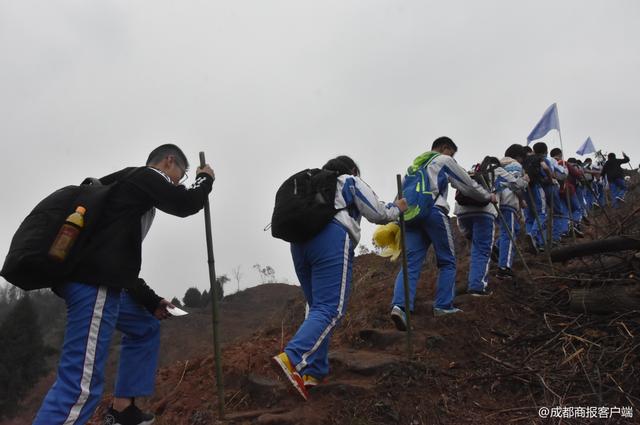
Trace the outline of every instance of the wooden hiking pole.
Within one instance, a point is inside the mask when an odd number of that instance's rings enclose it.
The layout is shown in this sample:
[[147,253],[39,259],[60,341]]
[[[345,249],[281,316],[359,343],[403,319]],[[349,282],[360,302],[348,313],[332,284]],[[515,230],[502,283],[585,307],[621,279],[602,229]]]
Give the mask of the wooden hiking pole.
[[[401,236],[402,263],[404,295],[405,301],[405,312],[407,331],[407,356],[410,361],[412,358],[412,331],[411,322],[410,299],[409,281],[406,249],[404,213],[400,212],[399,220],[400,224]],[[397,173],[397,187],[398,193],[397,198],[402,200],[403,196],[401,175]]]
[[[205,225],[209,273],[210,287],[210,293],[212,310],[213,343],[214,347],[215,367],[216,382],[218,402],[218,410],[221,421],[224,418],[224,408],[225,402],[221,358],[221,354],[219,338],[219,332],[218,291],[216,283],[216,277],[214,257],[213,252],[211,219],[209,201],[208,195],[204,203],[205,220]],[[201,168],[206,164],[204,151],[199,153],[200,161]]]
[[[496,204],[492,204],[498,215],[507,233],[510,240],[513,244],[516,250],[516,251],[522,262],[526,271],[530,277],[532,276],[531,272],[527,264],[523,254],[520,249],[517,243],[516,239],[511,230],[506,219],[499,208]],[[488,186],[486,179],[481,175],[483,183],[484,183],[485,187],[489,187]]]

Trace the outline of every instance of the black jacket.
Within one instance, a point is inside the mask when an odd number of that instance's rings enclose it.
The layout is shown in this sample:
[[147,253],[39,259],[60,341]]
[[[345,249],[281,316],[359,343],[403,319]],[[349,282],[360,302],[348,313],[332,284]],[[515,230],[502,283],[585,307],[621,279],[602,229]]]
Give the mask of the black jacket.
[[104,184],[117,184],[110,192],[107,204],[92,236],[87,242],[78,265],[71,275],[72,280],[85,283],[126,289],[134,299],[143,305],[151,312],[155,310],[161,298],[138,276],[141,266],[142,227],[141,220],[143,215],[153,207],[172,215],[183,217],[195,214],[202,208],[212,187],[213,179],[206,173],[199,173],[194,184],[189,190],[183,186],[175,186],[157,171],[149,167],[134,168],[130,167],[99,179]]
[[626,155],[624,155],[624,159],[609,159],[604,165],[602,169],[602,175],[606,176],[608,181],[611,182],[615,181],[617,179],[624,179],[624,173],[621,164],[628,163],[631,159]]

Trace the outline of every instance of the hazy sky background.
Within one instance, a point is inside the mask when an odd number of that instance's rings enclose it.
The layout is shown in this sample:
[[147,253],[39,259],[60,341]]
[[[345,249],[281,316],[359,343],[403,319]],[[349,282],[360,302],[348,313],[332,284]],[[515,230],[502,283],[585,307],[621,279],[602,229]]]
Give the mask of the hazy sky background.
[[[262,231],[269,220],[278,184],[295,171],[320,166],[333,155],[348,154],[359,163],[364,178],[385,201],[395,194],[395,177],[438,136],[449,135],[461,147],[456,159],[466,168],[487,154],[501,155],[510,143],[523,142],[545,109],[557,101],[565,150],[572,153],[590,135],[598,149],[628,152],[636,164],[640,158],[637,140],[640,133],[640,2],[636,1],[356,1],[83,1],[0,0],[0,138],[2,145],[0,229],[0,258],[4,258],[15,229],[34,205],[53,190],[91,176],[99,177],[127,166],[143,164],[149,152],[161,143],[173,142],[181,146],[195,167],[199,150],[205,151],[218,176],[211,197],[217,274],[230,273],[234,266],[242,265],[242,288],[260,283],[252,264],[272,265],[278,277],[296,282],[287,244]],[[143,277],[163,297],[182,296],[188,286],[208,287],[203,214],[183,220],[159,213],[143,246]],[[374,226],[363,222],[363,242],[369,243]],[[558,134],[546,138],[554,145]],[[235,291],[235,281],[225,289]]]

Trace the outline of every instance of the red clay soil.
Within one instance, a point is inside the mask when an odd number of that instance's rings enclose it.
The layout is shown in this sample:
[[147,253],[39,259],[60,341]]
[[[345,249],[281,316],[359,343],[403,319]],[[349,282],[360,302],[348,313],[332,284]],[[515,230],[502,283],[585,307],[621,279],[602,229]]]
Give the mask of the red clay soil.
[[[347,313],[331,342],[331,373],[326,382],[313,390],[309,401],[303,402],[288,390],[288,385],[272,367],[269,358],[278,353],[303,320],[304,306],[300,290],[283,305],[277,284],[249,289],[235,301],[225,301],[226,317],[223,356],[226,420],[218,419],[213,357],[209,351],[210,331],[202,317],[197,327],[175,320],[176,328],[171,337],[184,356],[159,369],[155,396],[140,404],[157,415],[157,424],[373,424],[453,424],[550,423],[538,417],[540,407],[633,406],[634,419],[615,415],[609,419],[563,419],[561,423],[640,423],[640,380],[637,369],[640,362],[640,315],[639,311],[597,317],[569,312],[567,298],[573,282],[560,278],[582,263],[576,261],[550,268],[545,256],[526,256],[534,276],[526,276],[517,263],[515,281],[489,280],[494,293],[490,298],[475,298],[465,293],[469,250],[461,235],[456,235],[458,266],[456,305],[465,313],[436,318],[431,315],[436,269],[431,251],[419,281],[414,320],[413,355],[408,360],[404,333],[395,330],[387,314],[399,265],[371,254],[356,257],[352,291]],[[612,346],[616,365],[602,364],[613,381],[594,383],[587,367],[592,351]],[[609,212],[614,221],[637,225],[637,218],[624,216],[640,205],[635,190],[623,209]],[[586,238],[601,237],[612,228],[603,215],[596,213]],[[276,310],[255,321],[254,309],[262,305],[278,305]],[[105,397],[91,424],[98,425],[111,398]],[[162,344],[165,351],[170,342],[165,333]],[[616,323],[622,322],[631,338]],[[252,330],[244,336],[238,329]],[[630,284],[639,284],[634,276]]]

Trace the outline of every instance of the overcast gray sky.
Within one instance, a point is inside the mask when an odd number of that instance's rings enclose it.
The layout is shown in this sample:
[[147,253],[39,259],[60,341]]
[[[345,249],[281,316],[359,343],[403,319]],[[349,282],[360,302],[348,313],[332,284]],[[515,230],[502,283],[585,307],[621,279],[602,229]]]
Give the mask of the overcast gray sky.
[[[296,282],[287,245],[262,230],[270,220],[275,192],[285,177],[303,168],[320,166],[332,156],[348,153],[360,164],[364,178],[384,201],[395,194],[395,174],[400,172],[438,136],[449,135],[461,147],[457,159],[465,168],[488,154],[501,155],[510,143],[523,142],[546,108],[557,101],[565,151],[574,151],[590,135],[597,148],[630,153],[635,164],[640,160],[637,138],[640,133],[640,1],[404,1],[400,0],[182,1],[61,1],[0,0],[0,138],[3,150],[0,179],[3,183],[0,213],[0,257],[4,259],[11,237],[22,219],[41,198],[61,186],[79,182],[86,176],[102,176],[126,166],[143,164],[150,150],[169,141],[181,146],[195,166],[198,152],[204,150],[218,177],[211,196],[217,273],[223,274],[242,264],[242,288],[260,283],[252,264],[272,265],[278,276]],[[159,213],[143,248],[143,276],[163,297],[182,296],[188,286],[208,287],[203,214],[183,220]],[[364,222],[363,242],[369,243],[374,226]],[[550,134],[547,138],[554,146],[558,134]]]

